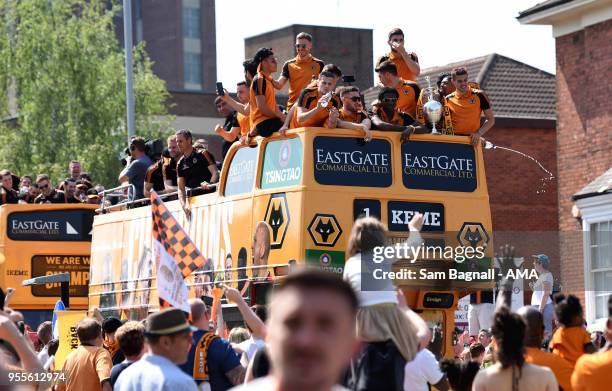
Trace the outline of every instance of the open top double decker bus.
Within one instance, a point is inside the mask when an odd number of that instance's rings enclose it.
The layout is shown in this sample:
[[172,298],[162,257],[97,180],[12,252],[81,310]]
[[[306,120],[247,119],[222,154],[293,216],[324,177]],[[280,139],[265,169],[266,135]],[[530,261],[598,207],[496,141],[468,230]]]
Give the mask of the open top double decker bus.
[[[366,143],[354,131],[342,129],[301,128],[288,131],[286,136],[259,137],[249,146],[234,144],[225,158],[217,192],[190,198],[192,218],[187,220],[177,200],[166,204],[207,259],[206,264],[187,278],[191,297],[205,295],[213,280],[219,276],[248,295],[255,276],[264,276],[273,281],[287,265],[303,263],[317,265],[331,272],[342,274],[348,238],[354,221],[361,216],[376,216],[387,226],[392,243],[403,242],[409,235],[408,223],[415,212],[423,213],[425,222],[421,233],[428,245],[483,247],[485,256],[477,262],[459,262],[446,255],[431,255],[414,263],[399,261],[397,267],[426,267],[433,272],[451,268],[461,271],[487,270],[492,256],[490,207],[481,147],[473,147],[466,136],[430,135],[412,135],[409,142],[401,143],[399,132],[373,131],[373,140]],[[155,267],[151,255],[152,224],[150,207],[111,211],[95,216],[93,232],[89,305],[107,313],[140,319],[159,306],[155,286]],[[452,334],[454,330],[454,313],[460,296],[476,289],[490,287],[491,279],[458,279],[433,282],[428,278],[397,281],[405,293],[410,306],[432,325],[437,325],[443,329],[445,355],[452,355]],[[270,236],[269,251],[264,264],[253,265],[252,241],[257,225],[264,221]]]

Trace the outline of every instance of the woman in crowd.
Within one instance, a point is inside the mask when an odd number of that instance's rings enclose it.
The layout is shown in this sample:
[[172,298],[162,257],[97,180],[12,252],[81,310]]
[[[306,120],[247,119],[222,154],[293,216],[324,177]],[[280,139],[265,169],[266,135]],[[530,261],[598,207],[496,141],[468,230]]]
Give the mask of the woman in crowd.
[[507,307],[501,307],[495,314],[492,329],[496,363],[479,372],[474,380],[473,391],[558,391],[558,384],[552,371],[548,368],[526,363],[524,357],[524,347],[525,325],[519,314],[511,313]]

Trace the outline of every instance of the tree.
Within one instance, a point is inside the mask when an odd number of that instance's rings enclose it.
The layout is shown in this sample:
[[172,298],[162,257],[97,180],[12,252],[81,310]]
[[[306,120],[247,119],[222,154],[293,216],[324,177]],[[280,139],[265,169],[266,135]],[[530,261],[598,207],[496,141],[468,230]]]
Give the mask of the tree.
[[[121,11],[117,1],[99,0],[22,0],[5,2],[0,7],[0,115],[4,120],[0,124],[0,168],[8,168],[21,175],[47,173],[56,181],[67,176],[68,162],[73,159],[81,160],[84,170],[90,173],[94,181],[109,186],[117,185],[117,176],[121,168],[118,155],[127,145],[125,102],[125,79],[123,50],[114,31],[113,17]],[[134,84],[136,123],[136,134],[146,137],[158,137],[169,131],[169,121],[165,105],[168,94],[164,82],[152,73],[152,63],[141,44],[133,49],[134,61]]]

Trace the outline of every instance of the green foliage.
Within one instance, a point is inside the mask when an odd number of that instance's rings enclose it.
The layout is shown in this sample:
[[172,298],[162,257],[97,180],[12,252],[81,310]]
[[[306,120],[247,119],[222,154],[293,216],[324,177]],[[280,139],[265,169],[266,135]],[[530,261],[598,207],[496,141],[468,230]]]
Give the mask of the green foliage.
[[[0,8],[0,118],[6,119],[0,123],[0,168],[7,168],[21,175],[47,173],[56,181],[67,176],[68,163],[72,158],[81,161],[84,170],[91,174],[94,182],[110,186],[117,185],[117,177],[121,168],[118,158],[120,152],[127,144],[125,101],[125,78],[123,49],[114,30],[113,19],[120,11],[117,1],[95,0],[22,0],[3,2]],[[165,106],[168,95],[164,82],[153,74],[151,61],[145,53],[143,44],[133,49],[136,123],[136,134],[146,137],[159,137],[169,133],[169,120]],[[17,120],[7,122],[6,118],[15,115]]]

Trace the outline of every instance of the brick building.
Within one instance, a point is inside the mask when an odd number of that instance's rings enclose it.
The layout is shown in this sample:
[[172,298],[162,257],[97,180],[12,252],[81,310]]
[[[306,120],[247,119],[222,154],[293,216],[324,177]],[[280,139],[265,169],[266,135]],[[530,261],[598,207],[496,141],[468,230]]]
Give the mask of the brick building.
[[[221,152],[221,139],[214,134],[214,126],[221,121],[214,106],[216,74],[216,45],[215,0],[188,0],[176,1],[154,0],[132,0],[132,32],[134,45],[144,41],[146,51],[154,63],[153,72],[164,81],[171,96],[168,105],[170,114],[176,116],[172,126],[177,129],[184,128],[191,129],[196,136],[215,135],[208,137],[212,153],[220,158]],[[119,41],[123,44],[123,13],[114,20]]]
[[602,325],[607,316],[606,299],[612,289],[612,233],[612,197],[610,193],[612,177],[610,170],[612,166],[612,118],[609,107],[609,97],[612,90],[608,79],[612,69],[612,2],[604,0],[547,0],[519,13],[518,20],[523,24],[551,25],[556,42],[557,126],[557,149],[559,226],[561,242],[561,278],[565,291],[577,294],[585,301],[587,323]]
[[[429,76],[434,87],[439,73],[448,72],[459,65],[467,68],[470,81],[477,82],[490,98],[496,120],[494,127],[485,135],[486,139],[497,145],[514,149],[532,156],[556,176],[555,87],[555,77],[551,74],[499,54],[485,56],[423,70],[417,81],[422,87],[427,85],[425,77]],[[548,176],[536,163],[520,155],[499,149],[484,151],[495,246],[509,243],[517,247],[516,255],[524,257],[527,266],[531,266],[530,255],[544,252],[558,259],[558,248],[556,231],[558,219],[556,181],[542,187],[542,179]],[[380,87],[372,87],[365,92],[366,104],[370,104],[376,97]],[[552,268],[555,275],[559,276],[559,266],[557,262]]]
[[[327,63],[332,63],[340,67],[345,75],[354,75],[356,80],[354,84],[363,89],[373,85],[373,68],[372,64],[373,50],[372,29],[345,28],[325,26],[299,25],[292,25],[251,37],[245,39],[245,58],[251,58],[260,47],[272,47],[279,62],[279,73],[284,62],[295,57],[295,36],[301,32],[307,32],[313,36],[313,55]],[[282,90],[286,94],[288,85]]]

